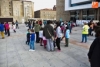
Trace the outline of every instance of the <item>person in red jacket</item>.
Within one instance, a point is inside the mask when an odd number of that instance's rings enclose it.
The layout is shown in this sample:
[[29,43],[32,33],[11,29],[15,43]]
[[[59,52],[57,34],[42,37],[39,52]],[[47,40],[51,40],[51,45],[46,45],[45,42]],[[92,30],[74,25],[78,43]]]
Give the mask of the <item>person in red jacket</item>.
[[8,35],[9,37],[10,35],[10,30],[9,23],[7,21],[5,25],[6,32]]

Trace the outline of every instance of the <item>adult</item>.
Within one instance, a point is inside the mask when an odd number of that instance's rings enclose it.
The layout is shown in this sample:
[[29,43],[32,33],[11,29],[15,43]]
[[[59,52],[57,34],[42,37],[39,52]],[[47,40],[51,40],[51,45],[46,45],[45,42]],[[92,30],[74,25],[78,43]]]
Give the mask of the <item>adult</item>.
[[43,24],[46,25],[47,23],[46,19],[45,21],[44,19]]
[[38,21],[37,21],[34,28],[36,35],[36,43],[39,43],[39,32],[41,27],[40,26],[38,23]]
[[19,29],[18,23],[19,24],[17,20],[16,19],[15,25],[16,23],[16,29]]
[[93,23],[91,22],[89,26],[89,35],[92,36],[93,27]]
[[62,31],[60,27],[60,22],[57,22],[57,26],[56,33],[56,44],[59,52],[61,50],[60,46],[60,42],[62,37]]
[[83,29],[82,32],[82,39],[81,43],[83,43],[84,41],[85,38],[85,43],[87,42],[87,36],[89,32],[88,33],[89,25],[88,27],[87,23],[84,23]]
[[68,27],[70,31],[71,34],[72,32],[72,26],[70,20],[67,24]]
[[3,40],[4,38],[4,25],[2,21],[0,24],[0,30],[2,38]]
[[32,27],[33,29],[35,25],[35,20],[33,20]]
[[100,27],[98,27],[98,29],[96,31],[96,38],[91,45],[89,51],[88,56],[91,66],[92,67],[100,67]]
[[47,22],[47,26],[46,24],[43,31],[43,36],[45,36],[47,40],[47,50],[50,51],[54,51],[54,46],[52,38],[54,35],[54,30],[52,26],[49,24],[53,21],[48,20]]
[[50,24],[54,29],[54,25],[52,21]]
[[9,37],[10,35],[10,27],[8,22],[5,23],[6,32],[8,35]]
[[29,21],[28,24],[29,29],[31,29],[31,21]]
[[42,25],[42,21],[40,19],[39,24],[41,27]]

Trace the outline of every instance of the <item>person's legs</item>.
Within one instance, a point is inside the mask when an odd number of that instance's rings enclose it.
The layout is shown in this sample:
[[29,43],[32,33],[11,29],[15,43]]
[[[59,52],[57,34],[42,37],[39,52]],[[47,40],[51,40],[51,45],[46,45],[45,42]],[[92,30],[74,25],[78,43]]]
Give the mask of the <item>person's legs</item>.
[[52,40],[50,38],[50,50],[53,51],[54,51],[54,45]]
[[36,42],[38,42],[37,33],[36,31]]
[[53,41],[54,47],[55,49],[56,46],[55,41]]
[[29,45],[30,42],[28,40],[27,44]]
[[66,38],[66,43],[65,47],[68,47],[69,43],[69,38]]
[[56,44],[58,48],[58,50],[62,50],[60,48],[60,38],[57,38],[56,43]]
[[16,23],[16,28],[17,30],[18,26]]
[[46,48],[47,42],[46,40],[43,40],[44,46],[44,48]]
[[10,36],[10,32],[8,28],[7,32],[8,36]]
[[67,43],[66,41],[66,37],[65,39],[65,47]]
[[30,41],[30,49],[32,49],[32,41]]
[[19,30],[19,26],[18,24],[18,28]]
[[9,37],[9,30],[7,30],[7,34]]
[[91,37],[92,30],[90,27],[90,35]]
[[37,38],[38,44],[40,40],[39,37],[39,32],[37,32]]
[[35,50],[34,45],[34,41],[32,41],[31,47],[32,45],[32,50]]
[[84,42],[84,34],[82,34],[82,42]]
[[14,31],[15,32],[16,32],[15,28]]
[[27,41],[26,41],[29,46],[30,43],[30,38],[27,38]]
[[29,41],[26,41],[26,45],[28,42]]
[[5,28],[5,36],[7,34],[7,30]]
[[39,32],[36,32],[36,42],[39,43]]
[[42,44],[43,39],[42,41],[42,38],[40,38],[40,46],[44,46]]
[[70,33],[72,33],[72,28],[70,28]]
[[87,34],[84,35],[85,39],[85,44],[87,41]]
[[1,33],[2,39],[4,39],[4,32],[2,30]]
[[47,50],[50,51],[50,39],[47,39]]

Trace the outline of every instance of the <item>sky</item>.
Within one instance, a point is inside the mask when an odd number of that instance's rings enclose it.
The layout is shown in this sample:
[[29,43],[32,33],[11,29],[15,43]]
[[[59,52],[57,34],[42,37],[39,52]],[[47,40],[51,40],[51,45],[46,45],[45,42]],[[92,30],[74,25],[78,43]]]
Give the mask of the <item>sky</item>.
[[33,1],[34,3],[34,9],[35,11],[38,10],[46,8],[53,8],[54,5],[56,5],[56,0],[27,0],[29,1]]

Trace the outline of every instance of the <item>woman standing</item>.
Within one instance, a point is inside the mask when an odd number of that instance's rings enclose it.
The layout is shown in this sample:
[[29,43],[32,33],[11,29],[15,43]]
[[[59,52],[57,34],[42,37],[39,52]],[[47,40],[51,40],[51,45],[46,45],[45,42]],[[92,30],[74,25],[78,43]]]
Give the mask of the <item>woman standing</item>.
[[56,44],[59,52],[60,50],[61,52],[60,43],[62,36],[62,32],[60,27],[60,23],[58,21],[57,25],[56,34]]
[[95,31],[96,33],[96,38],[91,45],[89,51],[88,56],[91,66],[92,67],[100,67],[100,28],[99,26],[97,30],[97,27]]
[[36,35],[36,42],[39,43],[39,32],[41,27],[40,26],[38,23],[38,21],[37,21],[34,28]]
[[8,35],[9,37],[10,35],[10,30],[9,23],[7,21],[5,25],[6,31],[6,32]]

